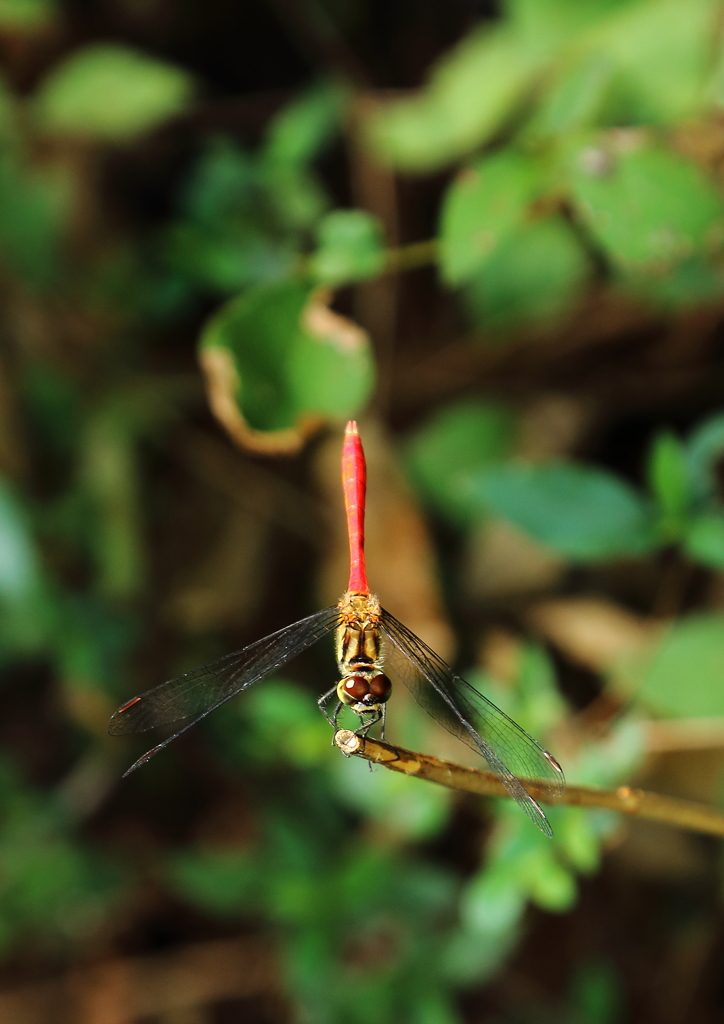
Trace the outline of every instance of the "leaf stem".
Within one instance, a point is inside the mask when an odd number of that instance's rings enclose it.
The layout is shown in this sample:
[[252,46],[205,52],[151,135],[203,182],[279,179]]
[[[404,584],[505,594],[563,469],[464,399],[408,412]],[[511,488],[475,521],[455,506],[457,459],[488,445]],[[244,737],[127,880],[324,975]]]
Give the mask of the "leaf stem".
[[434,238],[389,249],[386,254],[386,260],[382,273],[397,273],[433,263],[438,259],[439,241]]
[[[664,796],[625,786],[609,789],[580,786],[569,786],[561,797],[552,797],[544,781],[521,780],[534,798],[548,804],[605,808],[636,817],[663,822],[672,826],[724,837],[724,814],[712,807],[692,802]],[[510,797],[509,793],[494,773],[464,766],[371,739],[365,739],[348,730],[339,730],[335,736],[335,743],[345,754],[359,756],[397,772],[435,782],[450,788],[489,796]]]

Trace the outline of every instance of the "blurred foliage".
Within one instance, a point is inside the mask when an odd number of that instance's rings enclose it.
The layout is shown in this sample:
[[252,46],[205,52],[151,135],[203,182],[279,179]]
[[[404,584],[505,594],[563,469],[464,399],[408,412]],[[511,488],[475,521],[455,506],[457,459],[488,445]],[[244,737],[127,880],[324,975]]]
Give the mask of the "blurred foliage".
[[[595,317],[598,302],[661,322],[718,311],[724,298],[722,156],[716,146],[724,96],[721,4],[712,0],[509,0],[438,59],[424,85],[403,95],[364,96],[336,66],[267,105],[255,131],[225,127],[199,71],[122,42],[62,42],[63,8],[40,0],[0,0],[0,37],[12,40],[0,100],[0,679],[8,709],[0,768],[0,944],[10,963],[34,947],[41,958],[150,946],[155,908],[181,907],[202,933],[243,927],[276,935],[291,1020],[449,1024],[471,1018],[462,996],[500,977],[538,920],[537,943],[554,926],[541,914],[567,915],[623,832],[613,815],[553,807],[551,843],[505,800],[482,806],[333,751],[309,686],[271,679],[200,726],[195,747],[179,746],[115,789],[125,754],[104,735],[108,714],[127,695],[256,638],[257,622],[273,632],[283,611],[308,612],[320,567],[278,538],[331,539],[331,527],[309,521],[302,462],[278,470],[244,453],[233,461],[207,411],[252,454],[298,450],[311,434],[390,403],[400,444],[382,441],[388,462],[407,473],[411,513],[400,515],[389,565],[428,515],[468,678],[533,735],[560,745],[569,780],[602,787],[628,782],[645,761],[647,733],[638,716],[710,719],[724,714],[724,618],[717,595],[724,569],[724,414],[720,394],[658,423],[635,470],[627,452],[601,452],[584,430],[564,444],[530,421],[531,395],[551,390],[550,377],[496,392],[465,369],[452,390],[442,369],[423,400],[409,398],[407,374],[368,332],[395,304],[384,289],[425,260],[435,265],[408,305],[444,347],[453,329],[469,366],[490,366],[525,347],[539,354]],[[584,637],[531,636],[530,608],[555,594],[569,600],[601,594],[646,637],[634,650]],[[594,947],[577,961],[556,996],[555,1020],[608,1024],[625,1018],[621,964]],[[486,536],[507,536],[521,564],[554,566],[545,582],[478,593],[464,574],[492,577]],[[437,223],[435,238],[398,244],[400,211],[389,212],[392,172],[422,177],[419,223]],[[424,603],[414,579],[435,564],[424,538],[402,570],[410,607],[446,626],[435,600]],[[431,734],[407,707],[400,742],[427,743]],[[415,336],[409,367],[424,372],[428,339]],[[543,1020],[522,998],[501,1020]],[[609,427],[622,414],[614,398],[595,414]],[[502,622],[508,650],[496,662],[493,626]],[[558,669],[580,715],[573,722],[558,685]],[[166,158],[175,168],[161,190],[154,175]],[[577,383],[562,375],[556,386],[576,396]],[[20,58],[38,47],[32,76]]]

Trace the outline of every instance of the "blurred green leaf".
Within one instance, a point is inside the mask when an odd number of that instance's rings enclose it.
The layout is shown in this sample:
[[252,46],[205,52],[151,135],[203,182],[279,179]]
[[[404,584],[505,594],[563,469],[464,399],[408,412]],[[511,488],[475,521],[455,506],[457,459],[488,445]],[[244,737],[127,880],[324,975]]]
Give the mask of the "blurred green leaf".
[[628,148],[619,147],[617,154],[608,149],[605,143],[579,148],[570,166],[570,183],[576,208],[613,260],[622,267],[634,269],[654,265],[668,265],[716,242],[721,232],[724,207],[720,194],[696,166],[674,153],[660,148],[634,143]]
[[666,431],[656,435],[649,456],[647,471],[649,483],[654,497],[661,511],[662,519],[660,528],[664,537],[672,539],[677,537],[683,527],[685,516],[691,500],[691,490],[685,449],[683,444],[673,433]]
[[197,223],[216,228],[227,222],[230,217],[247,217],[255,208],[258,201],[258,178],[255,158],[236,142],[221,135],[209,140],[188,176],[180,195],[180,206],[185,217]]
[[554,853],[548,852],[539,854],[535,872],[531,875],[531,884],[529,892],[532,902],[544,909],[554,913],[564,913],[570,910],[575,905],[577,894],[577,887],[574,875],[555,859]]
[[629,0],[588,0],[584,4],[573,0],[505,0],[504,9],[522,40],[545,51],[554,52],[561,43],[574,36],[579,37],[585,29],[597,26],[611,13]]
[[641,669],[642,681],[637,693],[638,698],[660,712],[674,716],[699,717],[724,715],[724,617],[716,613],[703,613],[678,620],[669,628]]
[[0,599],[11,602],[24,602],[36,593],[40,585],[40,570],[36,546],[30,530],[29,514],[6,481],[0,481]]
[[555,844],[570,865],[577,871],[584,874],[592,874],[599,868],[602,856],[599,838],[591,827],[589,813],[581,808],[568,807],[557,809],[555,824]]
[[[585,785],[613,787],[633,775],[643,762],[646,752],[645,723],[630,713],[623,717],[619,717],[613,727],[598,741],[590,743],[581,750],[575,762],[566,768],[570,780]],[[610,817],[607,812],[600,812],[605,818],[597,819],[598,812],[587,812],[587,819],[592,828],[597,820],[606,822],[613,821],[613,829],[606,825],[598,834],[604,834],[615,829],[617,820],[615,816]]]
[[675,265],[627,275],[625,285],[633,294],[642,296],[667,309],[671,310],[710,303],[719,299],[724,293],[724,274],[721,268],[703,254],[697,254],[682,260]]
[[509,234],[466,286],[465,298],[477,322],[488,330],[505,330],[527,321],[536,321],[547,326],[571,306],[578,296],[590,271],[587,256],[573,233],[561,218],[550,218],[525,224]]
[[41,127],[49,133],[90,138],[113,142],[127,142],[188,109],[193,91],[192,78],[186,71],[119,44],[96,43],[75,51],[51,71],[41,84],[34,100],[35,114]]
[[[616,70],[614,61],[608,53],[597,50],[592,53],[576,53],[573,60],[565,62],[559,75],[544,94],[524,130],[524,137],[530,141],[557,140],[561,137],[596,124],[605,105]],[[580,9],[589,5],[579,4]]]
[[515,707],[513,717],[533,735],[544,735],[565,716],[565,706],[558,687],[555,669],[550,656],[542,646],[534,643],[527,643],[522,647],[515,682]]
[[310,230],[329,205],[329,201],[316,177],[312,174],[310,165],[326,146],[339,129],[347,97],[346,90],[337,84],[324,82],[313,87],[285,107],[272,121],[268,129],[265,143],[259,155],[260,174],[280,222],[292,230]]
[[15,33],[34,32],[48,27],[55,19],[58,13],[58,7],[55,0],[0,0],[0,28]]
[[613,964],[594,962],[578,966],[571,985],[569,1000],[574,1021],[589,1024],[616,1024],[625,1018],[625,1012],[621,981]]
[[330,202],[317,177],[304,167],[281,165],[263,171],[269,196],[279,222],[285,229],[295,232],[309,232],[328,208]]
[[58,277],[60,246],[71,204],[70,183],[57,167],[50,166],[43,170],[35,170],[23,165],[7,153],[0,155],[0,259],[25,283],[38,288],[49,286]]
[[473,401],[456,404],[440,410],[406,442],[404,456],[412,481],[424,498],[454,522],[464,525],[479,515],[478,503],[471,500],[466,488],[461,482],[462,474],[470,473],[501,461],[511,453],[516,431],[515,416],[502,406],[490,402]]
[[252,855],[246,852],[237,850],[220,850],[196,851],[185,850],[175,855],[167,865],[166,874],[173,887],[190,903],[208,912],[222,916],[233,916],[242,913],[250,914],[257,911],[263,891],[260,886],[263,873]]
[[334,287],[354,281],[368,279],[378,274],[384,266],[386,254],[382,227],[377,218],[363,210],[335,210],[325,216],[317,226],[318,247],[309,260],[309,271],[321,284],[328,284]]
[[180,223],[173,226],[167,235],[165,245],[166,256],[172,268],[202,285],[226,294],[238,292],[243,287],[289,278],[296,255],[293,239],[276,239],[272,231],[252,223],[236,226],[228,223],[222,231],[186,223]]
[[398,773],[380,769],[369,771],[368,763],[359,758],[336,758],[335,763],[336,792],[341,803],[361,812],[389,835],[420,841],[439,834],[448,818],[451,807],[451,793],[440,786],[419,786],[419,781]]
[[224,306],[207,324],[202,337],[202,351],[220,350],[230,358],[229,375],[223,383],[244,420],[258,431],[277,431],[296,427],[302,418],[314,416],[338,420],[356,414],[369,396],[373,381],[372,354],[365,334],[353,325],[329,313],[307,284],[293,280],[250,289]]
[[24,783],[7,762],[0,764],[0,889],[0,938],[6,942],[33,939],[65,945],[70,941],[82,940],[99,927],[119,895],[120,875],[110,865],[85,845],[53,797],[39,793]]
[[493,136],[512,113],[541,67],[541,54],[527,48],[507,26],[492,28],[486,26],[475,29],[437,64],[428,86],[410,97],[385,103],[369,120],[367,130],[369,143],[381,159],[402,170],[417,172],[429,172],[465,155]]
[[710,42],[717,32],[719,6],[716,0],[689,0],[684,6],[676,0],[641,0],[636,3],[627,3],[593,42],[615,59],[622,80],[621,89],[627,99],[621,112],[629,124],[643,123],[668,124],[698,114],[706,98],[705,89],[711,62]]
[[275,165],[306,165],[318,156],[339,129],[347,97],[345,88],[334,82],[323,82],[314,86],[282,109],[272,120],[267,128],[265,144],[262,153],[262,162]]
[[144,556],[141,523],[139,480],[136,451],[136,425],[133,421],[133,411],[118,402],[110,402],[87,422],[82,454],[81,481],[95,515],[95,527],[90,533],[92,552],[98,568],[100,591],[110,598],[127,599],[139,592],[144,580]]
[[515,463],[471,474],[467,478],[471,499],[478,501],[481,511],[493,512],[509,520],[538,540],[573,560],[595,560],[645,552],[655,545],[655,537],[651,513],[645,501],[622,480],[598,468],[575,463],[552,462],[544,464]]
[[501,241],[524,223],[530,203],[541,188],[541,167],[539,162],[519,153],[504,150],[480,160],[459,174],[448,188],[443,203],[440,228],[440,253],[442,278],[449,284],[458,284],[466,280],[494,254]]
[[[244,746],[257,757],[276,764],[281,756],[296,768],[310,767],[328,763],[330,752],[330,729],[318,708],[315,700],[308,690],[281,680],[264,680],[264,685],[251,691],[238,711],[244,716]],[[238,719],[233,725],[234,732],[240,734]]]
[[485,932],[501,934],[516,926],[524,909],[526,900],[525,894],[517,882],[515,870],[498,862],[490,868],[479,872],[466,887],[460,907],[462,922],[479,933]]
[[165,255],[173,269],[203,286],[229,293],[249,285],[288,277],[299,248],[299,239],[281,223],[269,191],[269,182],[257,158],[230,139],[218,137],[209,142],[189,174],[180,196],[181,216],[164,234],[162,243]]
[[684,548],[688,555],[695,561],[712,568],[719,570],[724,570],[724,514],[710,513],[704,513],[693,518],[689,524],[684,537]]
[[692,488],[696,499],[701,500],[715,496],[717,492],[717,480],[716,471],[718,462],[724,457],[724,413],[717,412],[704,419],[692,432],[687,440],[686,451]]

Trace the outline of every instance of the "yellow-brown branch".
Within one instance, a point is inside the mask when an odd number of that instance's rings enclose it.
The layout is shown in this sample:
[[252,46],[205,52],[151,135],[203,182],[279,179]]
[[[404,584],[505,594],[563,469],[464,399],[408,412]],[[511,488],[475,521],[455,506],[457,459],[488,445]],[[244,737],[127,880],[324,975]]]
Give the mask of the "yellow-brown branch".
[[[529,793],[541,803],[608,809],[632,816],[663,822],[672,826],[716,835],[724,836],[724,814],[712,807],[624,786],[613,789],[607,789],[584,786],[569,786],[561,797],[552,796],[545,783],[532,780],[522,780]],[[508,798],[510,795],[495,773],[467,767],[371,739],[363,739],[349,730],[339,730],[335,736],[335,743],[345,754],[359,756],[397,772],[435,782],[450,788],[483,795]]]

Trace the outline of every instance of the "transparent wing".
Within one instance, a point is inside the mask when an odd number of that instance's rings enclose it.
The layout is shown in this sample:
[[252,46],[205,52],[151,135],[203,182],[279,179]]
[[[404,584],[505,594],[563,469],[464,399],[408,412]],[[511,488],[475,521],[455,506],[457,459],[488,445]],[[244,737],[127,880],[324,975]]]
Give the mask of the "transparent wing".
[[161,684],[128,701],[112,715],[107,729],[111,735],[136,733],[191,718],[182,728],[142,756],[125,774],[129,774],[176,738],[226,701],[272,672],[334,630],[339,621],[338,608],[332,607],[318,612],[219,660]]
[[546,835],[553,836],[546,814],[519,781],[519,777],[540,782],[552,796],[559,796],[565,788],[565,779],[559,764],[537,741],[449,667],[444,661],[410,630],[388,612],[382,611],[382,629],[389,641],[386,659],[423,709],[452,734],[483,756],[491,770],[496,773],[512,797]]

